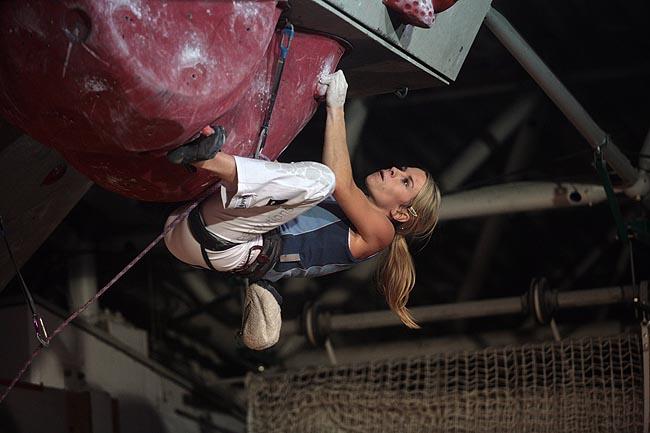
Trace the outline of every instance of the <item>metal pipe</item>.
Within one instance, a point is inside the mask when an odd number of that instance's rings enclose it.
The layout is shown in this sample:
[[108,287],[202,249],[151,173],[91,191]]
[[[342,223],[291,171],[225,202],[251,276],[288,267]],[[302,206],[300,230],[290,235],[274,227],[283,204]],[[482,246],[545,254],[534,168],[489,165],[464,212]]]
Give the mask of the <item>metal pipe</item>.
[[[505,225],[506,219],[499,216],[493,216],[484,221],[481,229],[481,233],[476,243],[470,267],[468,268],[462,286],[458,289],[456,300],[460,302],[477,299],[479,290],[482,285],[494,255],[494,251],[498,248],[502,232]],[[536,143],[536,135],[531,122],[527,122],[518,131],[504,170],[506,177],[510,173],[520,170],[527,164]]]
[[491,186],[444,196],[442,201],[439,220],[449,220],[500,214],[579,206],[592,205],[606,200],[606,195],[603,187],[597,185],[570,183],[536,182],[515,182],[506,184]]
[[[639,157],[639,178],[635,184],[625,190],[626,195],[639,201],[646,197],[650,198],[650,131],[649,131],[642,146]],[[646,199],[645,207],[650,210],[650,202]]]
[[[526,307],[522,301],[522,297],[517,296],[477,301],[416,307],[410,310],[418,323],[427,323],[452,320],[520,314],[526,311]],[[633,300],[633,286],[616,286],[609,287],[560,293],[557,294],[558,308],[562,309],[609,305],[617,304]],[[396,326],[401,323],[393,312],[386,310],[342,315],[333,315],[329,317],[329,330],[334,331],[344,331],[368,329]],[[289,324],[288,329],[283,330],[287,333],[296,327]]]
[[523,38],[501,14],[493,8],[490,8],[485,19],[485,23],[490,30],[531,76],[568,119],[587,140],[592,147],[604,146],[603,153],[605,159],[626,184],[631,185],[637,181],[639,174],[627,158],[616,146],[609,137],[593,120],[586,111],[527,43]]
[[611,305],[623,302],[623,301],[632,299],[632,286],[617,286],[613,287],[586,290],[563,292],[559,292],[557,296],[558,308],[576,308],[596,306]]
[[[451,304],[443,304],[411,308],[410,310],[417,322],[422,323],[493,316],[517,314],[522,311],[522,302],[519,296],[506,298],[492,299]],[[344,315],[335,315],[330,317],[330,330],[335,331],[343,331],[378,328],[400,325],[400,321],[395,314],[390,311],[376,311]]]
[[[611,245],[613,243],[617,241],[616,234],[617,232],[614,226],[609,232],[605,238],[605,242],[602,242],[596,246],[590,246],[587,255],[579,262],[572,266],[570,273],[568,271],[562,282],[558,284],[557,289],[560,292],[564,292],[571,288],[574,282],[580,278],[588,272],[602,256]],[[612,284],[619,279],[609,281]]]
[[[405,101],[398,98],[389,98],[373,101],[373,108],[389,108],[420,105],[446,101],[452,101],[519,92],[523,89],[533,90],[535,85],[526,79],[514,81],[510,79],[504,82],[496,82],[481,85],[467,86],[456,83],[452,86],[438,87],[429,91],[420,91],[410,94]],[[650,69],[644,65],[639,67],[627,68],[619,68],[613,67],[608,70],[588,68],[584,70],[577,70],[563,74],[562,79],[564,83],[568,83],[572,88],[581,87],[610,85],[609,82],[630,82],[634,81],[647,82],[650,77]]]
[[526,120],[532,111],[538,99],[530,95],[518,100],[490,124],[485,134],[485,137],[479,137],[472,141],[439,178],[440,185],[445,190],[451,190],[455,189],[463,183],[492,153],[496,144],[500,144],[512,134],[522,122]]

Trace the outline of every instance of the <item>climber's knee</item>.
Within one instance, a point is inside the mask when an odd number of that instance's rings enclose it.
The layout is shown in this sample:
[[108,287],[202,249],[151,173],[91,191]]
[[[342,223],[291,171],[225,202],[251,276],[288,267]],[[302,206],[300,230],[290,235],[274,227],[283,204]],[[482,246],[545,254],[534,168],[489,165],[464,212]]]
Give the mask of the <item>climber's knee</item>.
[[331,169],[324,164],[312,162],[311,164],[315,173],[317,173],[314,180],[317,186],[313,192],[311,198],[318,201],[322,200],[333,193],[335,186],[335,176]]

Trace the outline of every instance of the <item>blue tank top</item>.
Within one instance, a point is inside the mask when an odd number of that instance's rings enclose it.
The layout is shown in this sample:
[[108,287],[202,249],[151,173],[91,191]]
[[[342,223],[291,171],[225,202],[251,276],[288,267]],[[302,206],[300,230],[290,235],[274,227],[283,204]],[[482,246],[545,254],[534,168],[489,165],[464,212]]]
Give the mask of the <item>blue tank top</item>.
[[362,261],[354,258],[349,247],[349,238],[350,222],[332,196],[290,221],[279,227],[282,243],[282,248],[280,258],[273,268],[263,278],[272,282],[289,277],[313,277],[325,275],[347,269],[353,265]]

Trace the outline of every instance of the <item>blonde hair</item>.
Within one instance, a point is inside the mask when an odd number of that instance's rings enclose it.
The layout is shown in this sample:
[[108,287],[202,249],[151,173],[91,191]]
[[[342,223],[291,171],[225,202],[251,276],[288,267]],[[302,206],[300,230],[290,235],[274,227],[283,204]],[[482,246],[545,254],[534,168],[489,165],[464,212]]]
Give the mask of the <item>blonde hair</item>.
[[410,218],[405,222],[396,226],[396,234],[391,243],[382,253],[376,275],[379,288],[384,295],[389,306],[397,315],[404,324],[410,328],[419,328],[406,306],[411,291],[415,283],[415,268],[407,243],[407,238],[428,241],[437,223],[441,200],[441,195],[438,187],[431,177],[427,172],[427,180],[412,202],[407,208]]

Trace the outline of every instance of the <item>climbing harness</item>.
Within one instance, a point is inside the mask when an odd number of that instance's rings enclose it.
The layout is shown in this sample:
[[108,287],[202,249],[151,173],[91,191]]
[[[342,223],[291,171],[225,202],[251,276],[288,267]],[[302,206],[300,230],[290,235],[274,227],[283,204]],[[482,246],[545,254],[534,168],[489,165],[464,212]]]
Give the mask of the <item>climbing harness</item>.
[[201,253],[207,267],[212,270],[216,271],[211,262],[207,254],[207,250],[214,251],[223,251],[236,245],[236,244],[225,240],[217,236],[208,230],[207,231],[206,224],[201,213],[201,206],[196,206],[188,215],[187,220],[189,229],[194,239],[198,242],[201,247]]
[[217,182],[209,188],[202,194],[170,223],[161,234],[157,237],[116,275],[100,290],[84,304],[60,324],[49,336],[45,335],[44,341],[38,340],[42,343],[32,353],[23,366],[0,397],[1,404],[30,366],[35,358],[39,355],[43,348],[48,346],[51,341],[61,332],[91,304],[97,300],[118,280],[152,249],[168,233],[179,223],[188,216],[188,214],[202,202],[205,198],[214,193],[221,183]]
[[[233,273],[246,278],[252,282],[259,282],[266,273],[273,268],[280,258],[280,253],[282,249],[282,242],[279,230],[275,229],[265,233],[262,235],[263,241],[263,245],[250,248],[247,258],[243,265],[239,268],[233,271]],[[251,263],[250,259],[252,254],[255,250],[259,251],[257,256]]]
[[275,103],[283,72],[286,59],[289,51],[290,45],[295,33],[293,25],[291,23],[287,23],[281,32],[280,43],[280,54],[276,63],[276,67],[273,84],[272,85],[269,104],[261,129],[254,157],[258,159],[265,145],[269,130],[271,117]]
[[[245,278],[249,278],[252,282],[256,282],[274,266],[279,257],[281,249],[281,239],[278,229],[264,233],[262,236],[262,245],[250,247],[247,257],[242,266],[230,272]],[[208,251],[223,251],[237,245],[218,236],[207,229],[205,222],[201,214],[201,206],[199,205],[192,210],[187,217],[188,225],[190,232],[201,248],[201,253],[207,268],[217,271],[213,266],[208,256]],[[250,261],[254,251],[258,251],[256,258]]]
[[49,343],[47,331],[42,318],[38,313],[35,306],[33,298],[23,278],[14,256],[7,237],[7,233],[3,221],[2,216],[0,216],[0,235],[4,240],[9,256],[19,280],[20,281],[22,290],[32,314],[32,322],[35,329],[35,334],[37,339],[41,345],[47,347]]

